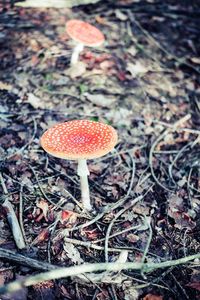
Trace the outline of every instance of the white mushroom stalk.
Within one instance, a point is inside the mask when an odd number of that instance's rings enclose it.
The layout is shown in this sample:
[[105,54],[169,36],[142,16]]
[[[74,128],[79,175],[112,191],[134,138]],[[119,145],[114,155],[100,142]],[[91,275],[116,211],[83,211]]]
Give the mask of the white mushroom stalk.
[[88,183],[89,169],[88,170],[86,159],[79,159],[78,161],[78,165],[77,174],[78,174],[80,178],[81,192],[81,196],[83,208],[84,210],[91,211],[92,209],[90,198],[89,185]]
[[73,51],[71,58],[70,65],[73,66],[77,64],[79,60],[79,56],[81,52],[82,52],[84,48],[84,44],[80,43],[76,45]]

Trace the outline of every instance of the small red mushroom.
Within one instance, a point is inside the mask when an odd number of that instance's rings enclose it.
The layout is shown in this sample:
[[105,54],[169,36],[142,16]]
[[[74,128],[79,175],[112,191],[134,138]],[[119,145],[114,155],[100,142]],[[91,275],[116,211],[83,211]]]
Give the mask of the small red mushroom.
[[65,159],[78,160],[78,166],[77,173],[80,177],[81,189],[82,201],[84,209],[90,211],[92,208],[90,201],[88,181],[89,170],[88,169],[86,160],[100,157],[106,154],[113,149],[117,142],[117,132],[112,126],[101,123],[88,120],[74,120],[69,122],[60,123],[47,130],[42,136],[40,141],[43,148],[46,152],[56,157]]
[[83,52],[84,46],[95,47],[102,45],[105,40],[105,38],[102,32],[98,29],[92,25],[86,22],[74,19],[69,21],[66,24],[66,30],[68,34],[73,40],[77,42],[77,44],[73,51],[71,58],[71,66],[76,64],[78,61],[79,55],[82,50]]

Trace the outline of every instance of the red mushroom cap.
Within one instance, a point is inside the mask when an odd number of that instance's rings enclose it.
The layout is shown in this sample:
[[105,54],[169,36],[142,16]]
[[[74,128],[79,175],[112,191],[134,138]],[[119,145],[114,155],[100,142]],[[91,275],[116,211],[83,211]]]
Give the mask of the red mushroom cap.
[[103,123],[86,120],[75,120],[62,123],[60,123],[47,130],[41,137],[41,145],[46,152],[54,156],[59,158],[76,160],[79,159],[90,159],[100,157],[108,153],[116,145],[117,141],[117,134],[116,130],[112,127]]
[[102,32],[98,29],[90,24],[79,20],[74,19],[72,20],[71,20],[66,23],[66,30],[69,36],[74,40],[87,46],[93,47],[100,46],[105,40],[105,38]]

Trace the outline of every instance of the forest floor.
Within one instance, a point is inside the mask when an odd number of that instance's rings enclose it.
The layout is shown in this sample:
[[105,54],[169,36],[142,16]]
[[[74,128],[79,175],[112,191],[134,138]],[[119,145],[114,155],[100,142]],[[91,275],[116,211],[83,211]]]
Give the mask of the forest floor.
[[[163,4],[152,4],[147,2],[117,1],[113,4],[103,3],[70,9],[52,9],[15,8],[0,12],[0,157],[1,191],[8,194],[1,198],[9,197],[20,223],[27,247],[21,251],[17,249],[3,207],[0,211],[0,285],[15,279],[21,279],[48,269],[39,263],[36,268],[28,262],[28,258],[62,267],[77,265],[84,263],[115,262],[128,250],[128,261],[156,263],[177,259],[200,253],[200,182],[199,178],[200,162],[199,130],[200,120],[200,22],[198,5],[181,1],[167,1]],[[198,259],[191,263],[150,271],[144,274],[136,270],[102,273],[57,280],[22,289],[12,295],[2,295],[0,299],[80,299],[169,300],[200,299],[200,264]],[[114,151],[101,158],[89,161],[91,198],[97,213],[83,216],[75,200],[80,200],[79,179],[76,174],[76,162],[49,157],[40,146],[39,140],[43,132],[55,123],[73,119],[90,119],[110,124],[118,131],[119,141]],[[65,30],[66,21],[73,18],[84,20],[98,27],[105,35],[106,41],[103,47],[94,49],[85,48],[80,57],[85,66],[72,73],[69,66],[73,45]],[[18,254],[24,255],[24,260],[19,261]]]

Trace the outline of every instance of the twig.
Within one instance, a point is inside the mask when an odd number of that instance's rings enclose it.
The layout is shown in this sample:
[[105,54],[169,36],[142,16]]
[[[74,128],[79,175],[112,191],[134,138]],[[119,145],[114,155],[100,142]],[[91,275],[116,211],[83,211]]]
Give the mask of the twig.
[[[110,239],[117,236],[125,233],[132,230],[136,230],[140,228],[141,228],[142,225],[141,224],[139,225],[135,225],[127,228],[121,231],[115,233],[109,236],[109,240]],[[101,239],[92,241],[93,244],[99,243],[105,240],[105,238],[103,238]]]
[[29,166],[32,171],[33,175],[34,175],[37,182],[39,188],[41,192],[45,199],[53,205],[55,206],[57,204],[55,203],[47,196],[42,187],[40,183],[37,175],[34,168],[30,165],[31,166]]
[[[135,252],[133,251],[144,253],[144,250],[142,248],[134,247],[135,246],[127,247],[123,247],[121,246],[117,248],[110,248],[108,249],[123,250],[128,250],[130,252]],[[67,229],[67,233],[65,233],[65,230],[58,230],[55,234],[57,239],[59,240],[66,237],[67,234],[67,237],[70,231],[71,230]],[[148,252],[148,256],[149,255],[156,258],[161,260],[162,262],[163,260],[163,258],[151,252]],[[98,242],[100,242],[105,240],[105,238],[98,240],[97,241]],[[96,244],[96,241],[89,242],[90,243],[92,243],[92,245],[94,245]],[[113,237],[115,234],[109,236],[109,239]],[[102,251],[104,248],[105,247],[102,247]],[[131,226],[129,229],[131,230]],[[84,242],[84,243],[88,243],[88,242]],[[90,245],[90,244],[88,245],[89,247]],[[117,232],[116,235],[118,234]],[[100,248],[99,249],[100,251]]]
[[7,195],[8,195],[8,191],[6,186],[2,175],[0,171],[0,177],[1,185],[3,189],[4,194]]
[[170,128],[165,129],[163,133],[155,140],[151,147],[149,154],[149,164],[152,176],[157,184],[167,191],[173,193],[174,191],[163,185],[158,179],[155,174],[153,166],[153,154],[156,147],[159,142],[171,131],[177,131],[177,127],[180,126],[191,118],[191,116],[192,115],[188,114],[176,122],[175,122],[173,126],[170,126]]
[[64,190],[67,195],[72,199],[81,210],[83,213],[83,209],[81,203],[77,200],[76,199],[66,188]]
[[9,261],[15,262],[15,263],[33,268],[38,270],[47,271],[52,270],[57,268],[58,266],[50,264],[40,261],[33,259],[6,249],[0,248],[0,257]]
[[185,150],[193,143],[189,142],[191,143],[185,145],[179,150],[171,164],[169,165],[168,170],[168,171],[170,175],[170,177],[174,184],[177,185],[177,184],[174,179],[172,171],[174,166],[176,162],[183,152],[185,152]]
[[4,209],[5,209],[8,223],[9,223],[16,245],[19,249],[22,249],[26,247],[22,232],[17,218],[11,203],[8,199],[9,197],[8,191],[7,189],[2,175],[0,171],[0,182],[2,186],[5,196],[5,200],[3,200],[1,204]]
[[173,279],[173,281],[175,281],[177,285],[181,290],[187,300],[190,300],[190,298],[187,294],[185,290],[178,281],[177,278],[172,274],[174,273],[170,273],[170,275]]
[[145,273],[153,270],[175,266],[188,263],[193,260],[200,258],[200,253],[175,260],[173,260],[157,263],[146,263],[144,264],[136,262],[119,263],[113,262],[115,263],[106,263],[86,264],[65,268],[60,268],[46,272],[24,278],[20,280],[17,280],[6,285],[0,287],[0,294],[11,293],[20,289],[23,287],[26,287],[34,285],[40,282],[51,280],[59,279],[86,273],[95,272],[106,270],[107,271],[111,271],[115,272],[115,271],[132,269],[133,270],[141,270],[142,267]]
[[20,193],[19,197],[20,201],[19,206],[19,222],[21,229],[24,239],[26,242],[27,243],[26,235],[25,232],[23,222],[23,185],[21,185],[20,189]]
[[117,294],[116,293],[115,286],[112,284],[111,283],[110,293],[112,297],[113,300],[118,300]]
[[[94,242],[87,242],[86,240],[86,242],[75,239],[70,238],[66,237],[63,239],[68,243],[70,243],[81,246],[92,248],[96,250],[100,250],[100,251],[104,250],[104,247],[103,246],[99,246],[92,243]],[[125,251],[123,250],[125,249],[113,248],[108,248],[108,251],[111,252],[117,252],[117,253]],[[132,250],[128,250],[126,251],[131,251],[132,253]]]
[[192,199],[190,189],[190,181],[193,170],[193,168],[190,168],[187,181],[187,186],[188,196],[189,204],[190,208],[193,208],[192,201]]
[[48,239],[47,250],[48,258],[48,262],[51,263],[51,251],[50,253],[51,247],[51,238],[54,233],[56,229],[56,227],[59,221],[59,218],[57,218],[57,219],[52,225],[51,227],[50,225],[50,231],[49,229],[50,235]]
[[108,245],[109,237],[112,227],[114,223],[120,215],[122,215],[125,211],[129,209],[133,206],[138,202],[142,200],[144,196],[140,196],[142,195],[139,196],[133,200],[132,200],[127,204],[126,204],[125,208],[124,208],[117,213],[116,214],[112,221],[110,223],[107,230],[105,238],[105,243],[104,247],[105,251],[105,261],[108,262]]
[[162,278],[163,278],[168,274],[172,272],[173,268],[174,267],[169,268],[165,271],[159,276],[150,281],[146,282],[143,280],[136,278],[134,278],[134,281],[139,282],[144,284],[136,285],[134,283],[134,288],[137,289],[146,288],[144,287],[153,286],[159,287],[163,289],[170,290],[169,287],[161,286],[160,284],[156,284],[156,282],[160,282],[161,281],[162,283]]
[[153,156],[154,150],[159,142],[168,134],[168,129],[166,129],[154,142],[151,147],[149,154],[149,164],[151,172],[151,174],[156,183],[165,190],[169,192],[173,192],[174,191],[170,189],[162,184],[156,176],[155,171],[154,173],[153,162]]

